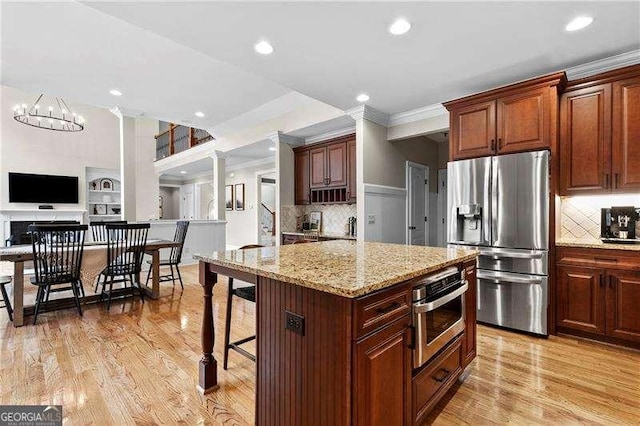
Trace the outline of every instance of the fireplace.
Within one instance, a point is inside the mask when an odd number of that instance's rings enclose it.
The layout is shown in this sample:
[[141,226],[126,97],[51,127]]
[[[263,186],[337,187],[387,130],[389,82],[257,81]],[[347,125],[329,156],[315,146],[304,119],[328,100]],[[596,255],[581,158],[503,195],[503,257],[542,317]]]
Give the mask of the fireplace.
[[28,231],[28,226],[32,224],[78,224],[78,221],[52,220],[54,221],[10,221],[10,231],[9,235],[5,242],[5,245],[14,245],[31,244],[31,237]]

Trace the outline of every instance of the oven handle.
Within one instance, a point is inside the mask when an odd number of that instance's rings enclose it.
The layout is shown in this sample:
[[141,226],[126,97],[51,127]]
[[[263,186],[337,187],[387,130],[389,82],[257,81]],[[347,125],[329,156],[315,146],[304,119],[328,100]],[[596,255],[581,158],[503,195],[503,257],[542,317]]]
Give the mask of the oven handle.
[[505,282],[523,284],[530,284],[539,285],[543,283],[542,278],[524,278],[512,273],[503,273],[505,272],[494,274],[488,273],[478,270],[477,273],[477,278],[493,282],[494,283],[501,283]]
[[413,305],[413,313],[418,314],[432,311],[436,309],[458,297],[465,293],[468,289],[468,283],[465,281],[464,285],[453,292],[449,293],[438,299],[430,302],[422,303],[418,303]]

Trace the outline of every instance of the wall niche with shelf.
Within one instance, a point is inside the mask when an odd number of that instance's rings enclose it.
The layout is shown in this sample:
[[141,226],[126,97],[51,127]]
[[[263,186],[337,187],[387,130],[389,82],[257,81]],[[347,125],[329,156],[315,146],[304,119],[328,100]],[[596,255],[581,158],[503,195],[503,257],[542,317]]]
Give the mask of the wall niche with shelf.
[[120,174],[119,170],[115,169],[107,169],[86,167],[87,197],[87,213],[89,221],[100,221],[121,220],[122,214],[122,205]]

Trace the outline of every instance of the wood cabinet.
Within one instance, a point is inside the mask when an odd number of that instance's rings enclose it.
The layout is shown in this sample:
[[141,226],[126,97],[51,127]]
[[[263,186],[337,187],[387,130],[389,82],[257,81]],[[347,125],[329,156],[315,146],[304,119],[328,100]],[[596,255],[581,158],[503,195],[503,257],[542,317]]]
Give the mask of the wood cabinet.
[[477,288],[476,263],[475,259],[464,264],[465,274],[469,289],[465,296],[465,320],[466,324],[464,338],[462,341],[462,368],[464,368],[472,362],[475,358],[477,353],[476,348],[476,344],[477,298]]
[[450,160],[454,160],[545,149],[549,149],[556,144],[558,90],[564,86],[566,79],[564,73],[556,73],[446,103],[444,105],[450,112]]
[[357,186],[357,181],[356,168],[357,160],[356,143],[355,138],[347,143],[347,159],[348,181],[347,198],[349,202],[356,202]]
[[310,204],[310,155],[308,150],[294,152],[295,164],[295,180],[294,184],[295,188],[295,204],[299,205]]
[[640,70],[638,76],[614,82],[612,88],[613,105],[612,140],[612,157],[613,163],[614,189],[622,191],[640,189]]
[[640,251],[629,251],[605,249],[591,249],[558,247],[557,254],[556,324],[558,331],[577,334],[618,344],[640,347],[640,271]]
[[295,186],[296,204],[313,204],[352,203],[357,201],[356,153],[355,135],[349,135],[332,140],[294,149],[295,157],[295,175],[296,179]]
[[640,66],[632,66],[572,82],[561,98],[560,106],[560,195],[597,194],[615,192],[633,192],[640,189]]
[[406,315],[404,319],[397,321],[391,325],[355,344],[354,396],[357,409],[354,414],[354,425],[411,425],[411,404],[412,362],[410,317]]

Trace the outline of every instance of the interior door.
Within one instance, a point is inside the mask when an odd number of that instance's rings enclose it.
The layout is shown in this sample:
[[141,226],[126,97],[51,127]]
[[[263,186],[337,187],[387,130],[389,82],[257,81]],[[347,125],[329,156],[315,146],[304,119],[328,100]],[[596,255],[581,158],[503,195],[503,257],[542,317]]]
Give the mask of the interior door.
[[413,245],[427,245],[428,241],[428,167],[412,163],[408,163],[408,183],[407,187],[408,191],[408,244]]
[[194,219],[194,200],[193,193],[187,193],[183,195],[183,200],[182,219],[186,219],[190,220]]
[[492,157],[492,246],[497,247],[548,250],[549,206],[549,151],[544,151],[531,152]]

